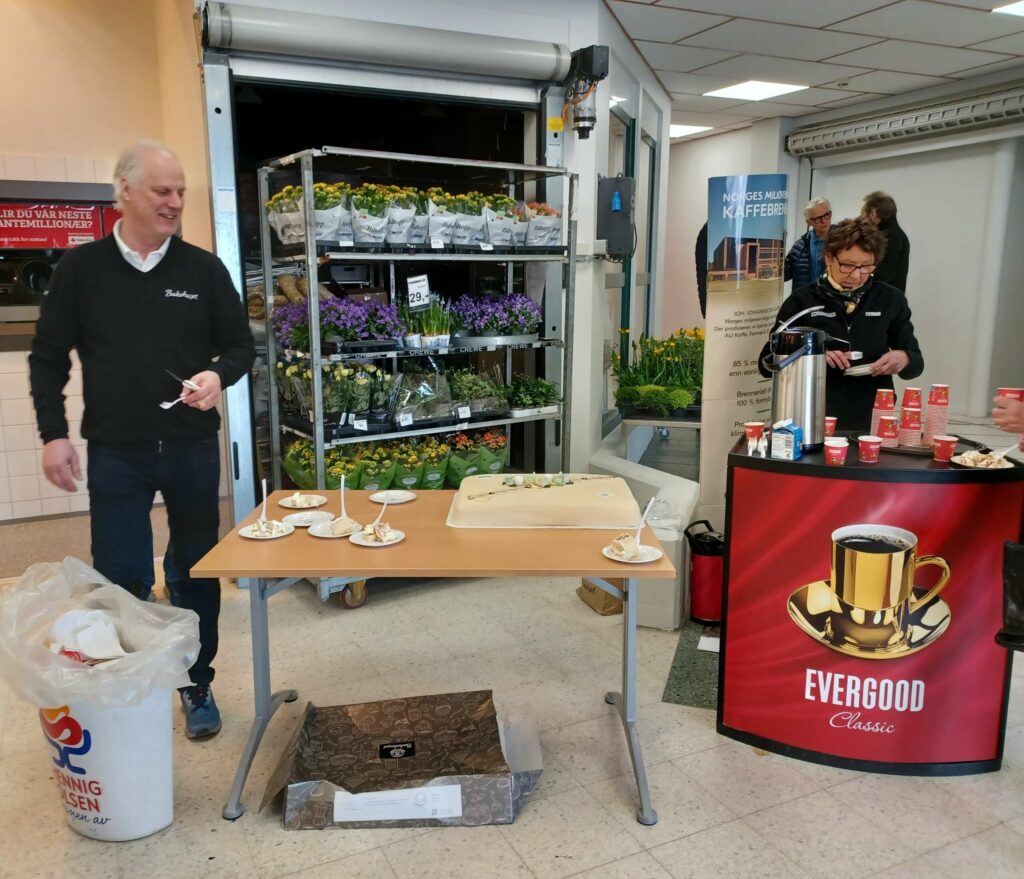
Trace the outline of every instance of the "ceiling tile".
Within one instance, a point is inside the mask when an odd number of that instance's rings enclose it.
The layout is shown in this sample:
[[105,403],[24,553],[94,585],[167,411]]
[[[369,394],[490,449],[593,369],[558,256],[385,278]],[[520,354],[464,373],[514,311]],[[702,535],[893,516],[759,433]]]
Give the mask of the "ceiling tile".
[[698,74],[681,73],[659,69],[655,69],[654,73],[669,92],[675,94],[702,95],[707,92],[719,89],[735,83],[735,78],[722,76],[717,77],[705,76]]
[[713,98],[683,94],[671,93],[672,108],[676,110],[683,110],[707,112],[727,111],[731,108],[735,108],[742,103],[750,103],[723,98]]
[[830,29],[851,33],[910,40],[947,46],[964,46],[975,42],[1024,31],[1024,19],[1005,15],[993,15],[989,12],[952,6],[919,0],[902,0],[894,4],[832,25]]
[[815,61],[877,42],[880,38],[835,33],[816,29],[738,19],[734,19],[711,29],[687,38],[681,42],[689,45],[797,59]]
[[[996,7],[1006,5],[1013,0],[942,0],[949,5],[966,7],[983,10],[987,12]],[[647,0],[642,0],[642,2],[647,2]]]
[[[713,113],[673,110],[671,114],[671,124],[706,125],[714,127],[722,125],[731,125],[747,122],[756,117],[753,113],[745,112],[741,114],[735,113]],[[750,106],[749,102],[744,106]]]
[[959,48],[942,47],[898,40],[889,40],[830,58],[830,63],[843,63],[856,64],[864,67],[911,73],[940,76],[972,67],[1008,60],[1010,56]]
[[848,81],[850,88],[860,91],[888,94],[898,94],[935,85],[948,84],[951,80],[935,77],[886,71],[874,71],[852,77]]
[[[987,51],[1004,52],[1011,54],[1024,55],[1024,33],[1020,33],[1014,35],[1008,36],[973,44],[969,47],[976,49]],[[1020,19],[1024,24],[1024,18]]]
[[861,13],[887,5],[892,0],[791,0],[659,0],[659,5],[663,6],[710,12],[731,16],[818,28]]
[[715,76],[734,76],[737,82],[749,79],[813,86],[826,84],[835,80],[861,73],[875,65],[846,66],[830,63],[826,64],[747,54],[702,67],[698,72],[702,75]]
[[737,109],[737,112],[756,114],[759,118],[786,117],[795,117],[822,112],[820,107],[772,102],[766,101],[750,102]]
[[844,99],[833,101],[820,105],[820,108],[826,108],[831,109],[863,103],[888,96],[880,94],[864,93]]
[[773,98],[766,99],[766,102],[783,103],[805,106],[819,106],[835,100],[839,100],[857,93],[848,89],[814,88],[809,88],[804,90],[783,95]]
[[733,53],[717,50],[645,41],[636,41],[636,46],[652,68],[662,69],[679,72],[687,72],[731,57]]
[[1009,69],[1019,68],[1021,76],[1024,76],[1024,58],[1017,57],[1012,60],[985,65],[960,71],[950,74],[951,77],[958,79],[968,79],[986,74]]
[[609,6],[623,27],[633,39],[647,39],[665,42],[674,42],[727,21],[726,17],[696,12],[611,0]]

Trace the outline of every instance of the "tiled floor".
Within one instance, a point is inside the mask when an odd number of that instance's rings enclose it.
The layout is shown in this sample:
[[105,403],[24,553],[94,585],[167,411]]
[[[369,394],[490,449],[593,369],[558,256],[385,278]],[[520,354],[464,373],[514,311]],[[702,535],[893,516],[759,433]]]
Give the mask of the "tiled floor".
[[[724,877],[1016,877],[1024,874],[1024,680],[1013,686],[1005,765],[1001,773],[942,780],[861,775],[766,754],[717,736],[712,712],[659,702],[677,638],[669,633],[641,630],[639,672],[641,734],[659,823],[649,829],[634,821],[635,789],[620,728],[601,697],[616,675],[621,617],[598,617],[576,597],[571,581],[523,582],[503,580],[374,583],[368,604],[355,612],[317,601],[311,588],[297,587],[270,600],[275,682],[300,687],[300,703],[284,706],[269,728],[244,797],[250,810],[233,824],[219,817],[251,711],[247,594],[225,586],[216,692],[226,718],[222,734],[201,744],[186,741],[176,718],[176,819],[170,828],[144,840],[111,845],[88,840],[67,829],[48,771],[49,755],[32,710],[5,691],[0,696],[0,771],[7,793],[0,801],[0,877],[251,877],[355,877],[398,879],[585,876],[594,879]],[[484,686],[494,687],[499,704],[533,711],[540,723],[546,763],[541,787],[513,825],[467,829],[285,832],[276,810],[256,811],[271,765],[305,699],[328,704]]]
[[[0,877],[153,878],[194,876],[401,879],[587,877],[591,879],[763,879],[855,877],[993,879],[1024,876],[1024,676],[1012,685],[1004,767],[999,773],[935,780],[852,773],[767,754],[716,735],[713,712],[659,702],[677,640],[673,634],[641,629],[639,674],[640,732],[659,824],[645,828],[634,821],[635,789],[622,730],[601,697],[618,675],[621,617],[598,617],[574,594],[575,581],[495,581],[373,582],[369,603],[355,612],[318,601],[310,587],[298,586],[270,600],[274,684],[299,687],[301,700],[278,711],[256,759],[244,799],[250,810],[233,824],[220,817],[251,713],[247,594],[225,585],[216,694],[226,719],[221,735],[200,744],[185,740],[176,714],[176,811],[173,826],[144,840],[111,845],[88,840],[67,829],[49,771],[49,755],[33,711],[0,685],[0,776],[6,783],[0,807]],[[476,687],[493,687],[499,705],[530,711],[539,720],[545,763],[541,785],[514,825],[468,829],[285,832],[276,810],[255,810],[274,761],[304,703],[332,704]],[[79,518],[59,541],[43,522],[18,532],[18,552],[30,558],[54,557],[82,540],[87,521]],[[694,460],[693,436],[678,430],[649,449],[650,463],[674,470]],[[950,428],[998,446],[1000,437],[981,423]]]

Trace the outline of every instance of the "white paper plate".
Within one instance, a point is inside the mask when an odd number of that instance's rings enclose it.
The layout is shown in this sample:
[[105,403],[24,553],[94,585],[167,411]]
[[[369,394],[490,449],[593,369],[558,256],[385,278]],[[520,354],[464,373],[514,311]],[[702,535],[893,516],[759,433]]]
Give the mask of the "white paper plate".
[[618,562],[633,564],[643,564],[655,561],[661,558],[664,553],[660,550],[649,546],[639,545],[640,558],[636,559],[626,559],[617,555],[612,551],[610,546],[607,546],[602,549],[602,553],[605,557]]
[[387,503],[390,505],[400,504],[412,501],[416,498],[416,493],[405,490],[386,490],[384,491],[379,491],[369,496],[369,500],[380,504]]
[[[279,501],[279,505],[291,509],[307,509],[310,507],[300,506],[293,501],[293,494]],[[320,495],[303,495],[303,497],[315,501],[308,506],[312,507],[318,507],[327,503],[327,498]]]
[[319,523],[328,523],[335,518],[333,513],[326,511],[306,510],[306,511],[289,514],[283,517],[283,522],[294,526],[298,528],[307,528]]
[[245,538],[257,540],[268,540],[286,536],[294,532],[295,528],[293,525],[281,522],[282,532],[271,536],[261,535],[255,532],[256,527],[255,523],[248,526],[244,527],[238,531],[239,535]]
[[870,375],[874,363],[870,364],[863,364],[851,367],[844,370],[844,375],[856,377]]
[[392,533],[398,536],[396,540],[386,543],[379,543],[374,540],[368,540],[361,531],[351,535],[349,539],[354,545],[370,548],[379,548],[388,547],[396,545],[404,540],[405,533],[394,529]]
[[352,534],[362,530],[362,525],[356,524],[353,530],[343,534],[334,534],[331,530],[331,522],[324,521],[313,525],[309,527],[308,532],[311,536],[327,539],[337,539],[350,537]]

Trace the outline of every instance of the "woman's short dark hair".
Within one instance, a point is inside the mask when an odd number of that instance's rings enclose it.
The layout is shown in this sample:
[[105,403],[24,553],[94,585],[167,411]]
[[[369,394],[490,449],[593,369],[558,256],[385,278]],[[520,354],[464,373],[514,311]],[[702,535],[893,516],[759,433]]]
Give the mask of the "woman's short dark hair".
[[885,235],[873,224],[865,220],[857,219],[845,219],[830,228],[825,240],[824,245],[825,252],[834,258],[838,253],[852,247],[856,246],[872,254],[877,262],[881,262],[885,254],[886,244]]

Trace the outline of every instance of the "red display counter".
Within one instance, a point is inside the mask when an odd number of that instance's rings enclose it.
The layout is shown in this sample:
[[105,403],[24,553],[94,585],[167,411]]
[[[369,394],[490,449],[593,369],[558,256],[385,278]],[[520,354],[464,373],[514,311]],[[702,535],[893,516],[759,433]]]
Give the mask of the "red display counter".
[[1004,540],[1020,541],[1024,512],[1024,467],[994,471],[957,469],[931,460],[885,453],[876,465],[859,464],[854,446],[844,466],[826,466],[820,452],[793,463],[748,456],[738,447],[729,457],[726,560],[717,730],[724,735],[784,755],[845,768],[902,774],[959,774],[997,770],[1001,764],[1011,656],[992,639],[1002,624],[1002,556]]

